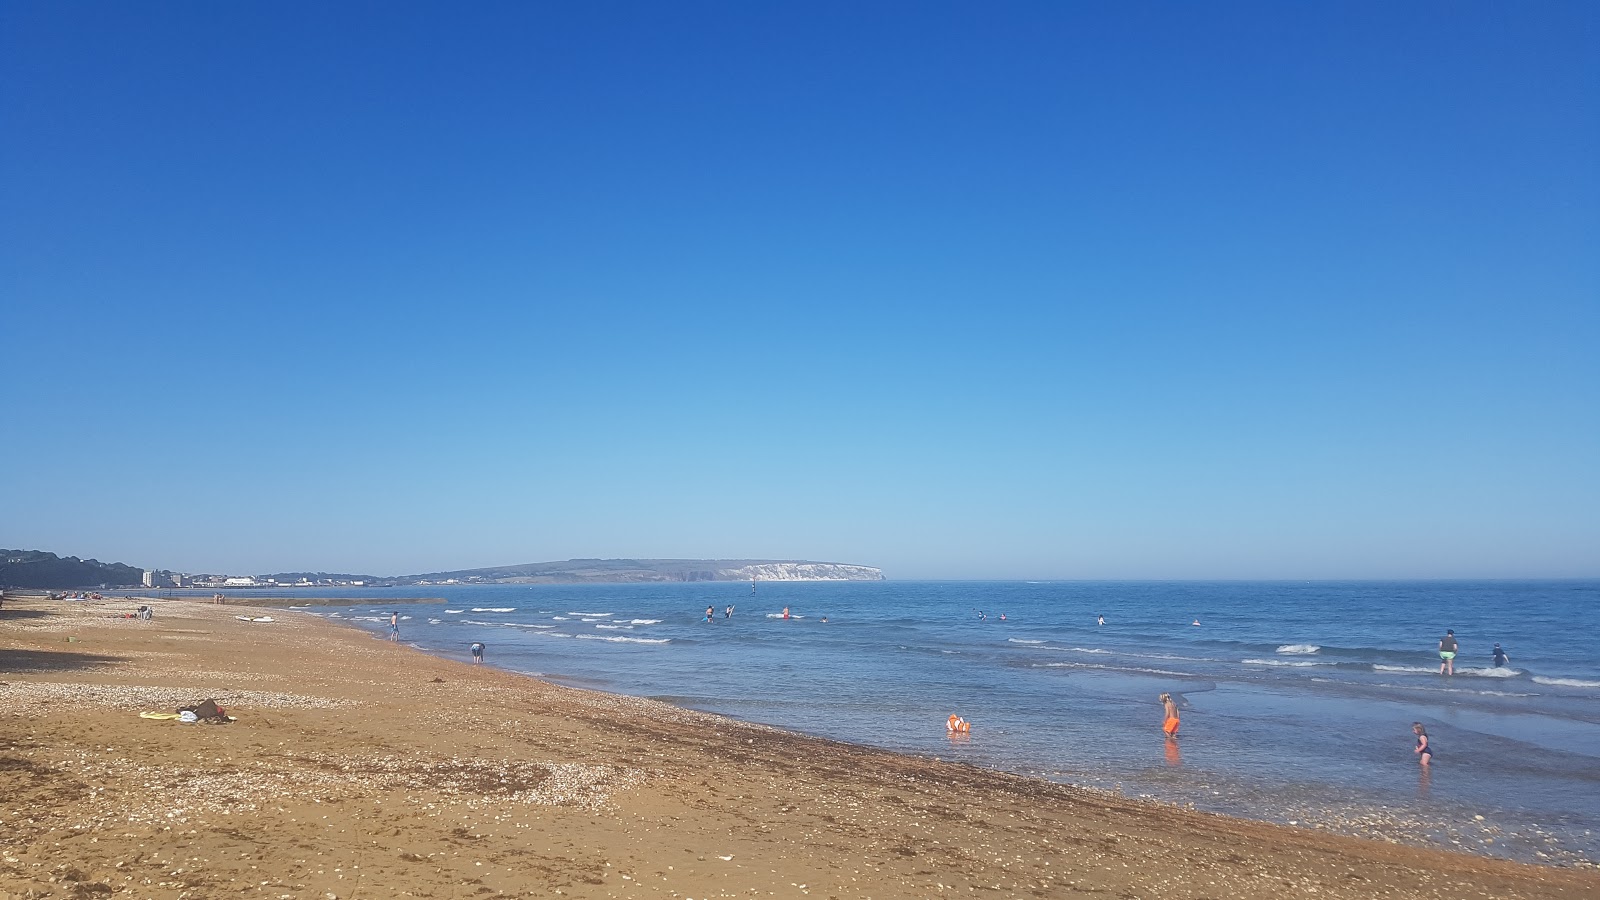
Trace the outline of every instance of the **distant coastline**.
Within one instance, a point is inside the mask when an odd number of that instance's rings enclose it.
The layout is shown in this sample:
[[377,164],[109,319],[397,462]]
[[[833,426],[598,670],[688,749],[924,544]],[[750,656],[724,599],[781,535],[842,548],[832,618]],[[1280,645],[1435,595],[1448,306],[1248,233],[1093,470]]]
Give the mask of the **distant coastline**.
[[394,576],[315,572],[288,572],[258,575],[178,572],[58,556],[44,551],[0,550],[0,588],[71,590],[134,588],[236,591],[262,589],[347,587],[366,588],[482,584],[554,584],[747,581],[885,581],[881,570],[873,566],[805,560],[741,559],[582,559]]

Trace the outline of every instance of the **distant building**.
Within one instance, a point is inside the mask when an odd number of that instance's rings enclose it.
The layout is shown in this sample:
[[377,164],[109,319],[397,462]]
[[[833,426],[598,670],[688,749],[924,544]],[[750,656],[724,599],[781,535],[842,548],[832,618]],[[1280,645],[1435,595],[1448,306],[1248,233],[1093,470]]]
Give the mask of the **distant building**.
[[186,575],[179,573],[170,573],[170,577],[173,587],[178,588],[183,588],[188,586],[189,579]]
[[252,577],[227,577],[224,581],[225,586],[240,587],[247,587],[256,585],[256,580]]
[[160,586],[160,576],[155,570],[144,570],[142,576],[142,586],[146,588],[154,588]]

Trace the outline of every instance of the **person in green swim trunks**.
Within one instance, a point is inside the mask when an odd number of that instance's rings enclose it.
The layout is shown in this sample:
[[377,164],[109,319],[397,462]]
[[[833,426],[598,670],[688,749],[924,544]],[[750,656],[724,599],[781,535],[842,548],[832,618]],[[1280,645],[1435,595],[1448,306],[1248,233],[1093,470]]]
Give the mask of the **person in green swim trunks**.
[[1446,635],[1439,641],[1439,653],[1441,661],[1440,673],[1453,675],[1453,660],[1456,655],[1458,645],[1453,630],[1447,629]]

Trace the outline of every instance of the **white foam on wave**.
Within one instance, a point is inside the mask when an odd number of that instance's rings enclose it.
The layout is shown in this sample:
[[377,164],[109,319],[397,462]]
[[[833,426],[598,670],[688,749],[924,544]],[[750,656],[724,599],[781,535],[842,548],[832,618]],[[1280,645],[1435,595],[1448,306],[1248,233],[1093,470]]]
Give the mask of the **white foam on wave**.
[[597,640],[612,642],[618,642],[648,644],[664,644],[669,643],[671,639],[651,639],[622,636],[581,634],[574,636],[580,639]]
[[1454,672],[1458,675],[1499,678],[1513,677],[1524,674],[1523,670],[1506,667],[1463,668],[1457,667]]
[[509,622],[505,623],[498,623],[504,627],[524,628],[535,629],[552,629],[558,627],[553,625],[543,624],[522,623]]
[[459,614],[465,611],[461,609],[447,609],[443,612],[451,614]]
[[587,612],[569,611],[566,615],[583,618],[603,618],[615,615],[610,612]]
[[1373,670],[1380,671],[1410,673],[1437,673],[1436,669],[1428,667],[1404,666],[1398,666],[1378,664],[1373,664]]
[[631,620],[629,624],[638,625],[645,625],[658,624],[662,620],[656,619],[636,619]]
[[1091,654],[1098,654],[1109,655],[1112,651],[1098,648],[1083,648],[1079,647],[1065,648],[1051,647],[1047,649],[1065,650],[1071,652],[1075,652]]
[[1044,640],[1023,639],[1015,638],[1008,638],[1008,642],[1031,645],[1045,644]]
[[1250,665],[1280,667],[1311,667],[1333,665],[1334,663],[1311,661],[1283,660],[1271,659],[1242,659],[1242,664]]
[[443,623],[443,620],[436,618],[428,618],[428,624],[437,625]]
[[482,626],[495,627],[508,623],[492,622],[477,620],[459,620],[463,624],[475,625]]
[[488,612],[497,613],[507,613],[516,611],[517,607],[499,607],[497,608],[472,608],[471,612],[480,613]]
[[1314,654],[1320,652],[1321,647],[1317,645],[1305,644],[1292,644],[1278,647],[1275,652],[1279,654],[1294,655],[1303,655]]
[[1600,688],[1600,681],[1578,679],[1574,678],[1562,678],[1542,676],[1535,676],[1531,679],[1537,683],[1558,686]]
[[632,630],[634,626],[630,625],[614,624],[596,624],[595,627],[599,629],[624,630]]
[[569,617],[563,616],[552,616],[552,621],[569,621]]
[[1122,672],[1186,677],[1190,677],[1190,673],[1186,673],[1159,669],[1135,667],[1125,667],[1085,663],[1065,662],[1044,663],[1044,667],[1058,667],[1088,669],[1116,672]]

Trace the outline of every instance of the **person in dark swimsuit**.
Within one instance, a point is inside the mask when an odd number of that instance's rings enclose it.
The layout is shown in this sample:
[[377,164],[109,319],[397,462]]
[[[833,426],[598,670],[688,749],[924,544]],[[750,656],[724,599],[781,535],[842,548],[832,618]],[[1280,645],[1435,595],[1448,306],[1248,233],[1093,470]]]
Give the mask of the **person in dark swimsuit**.
[[1492,656],[1493,667],[1504,667],[1510,659],[1499,643],[1495,643],[1493,647]]
[[1417,742],[1414,752],[1419,758],[1419,764],[1425,767],[1430,765],[1434,752],[1424,726],[1419,721],[1413,724],[1413,731],[1417,738]]

